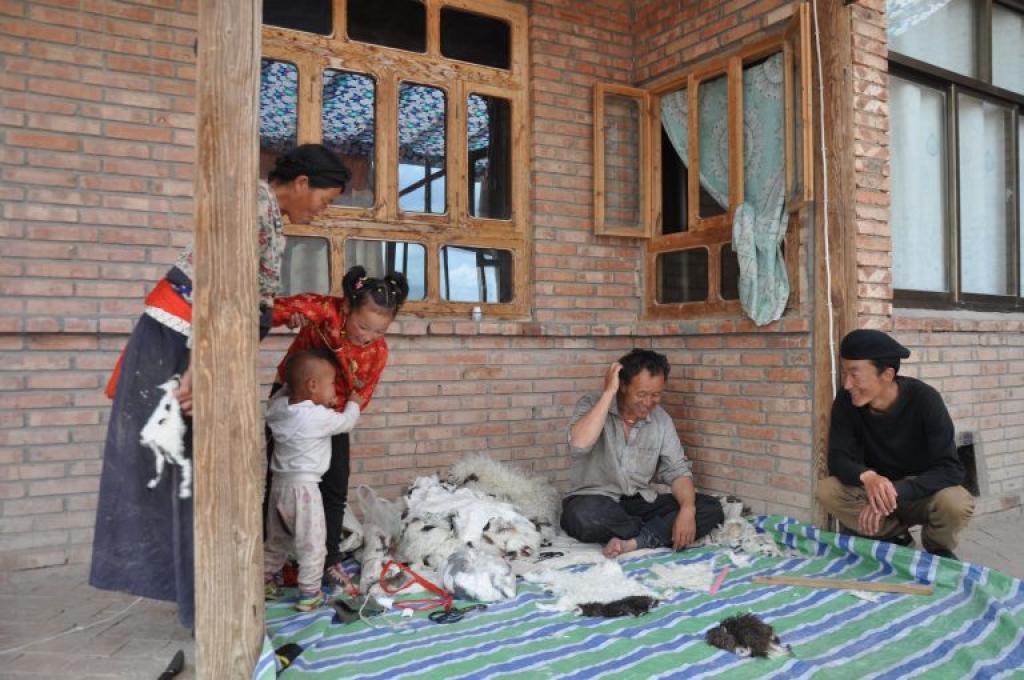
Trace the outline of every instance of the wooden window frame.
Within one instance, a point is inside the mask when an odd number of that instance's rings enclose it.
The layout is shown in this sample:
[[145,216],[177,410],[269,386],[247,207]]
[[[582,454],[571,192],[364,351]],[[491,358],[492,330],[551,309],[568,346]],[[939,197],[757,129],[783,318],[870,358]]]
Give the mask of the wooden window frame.
[[[743,136],[742,76],[744,64],[775,54],[782,54],[785,71],[784,149],[787,185],[785,259],[790,281],[797,282],[800,213],[813,201],[813,165],[810,8],[804,3],[797,6],[790,20],[768,35],[740,42],[735,48],[650,83],[641,90],[630,90],[643,99],[646,118],[648,179],[644,190],[648,221],[642,232],[647,241],[645,259],[644,316],[650,319],[691,318],[717,314],[735,314],[741,311],[740,300],[724,300],[720,294],[721,246],[732,241],[732,222],[735,209],[743,200]],[[729,206],[725,214],[706,217],[699,216],[699,170],[688,172],[687,231],[662,236],[661,137],[660,98],[666,94],[686,87],[689,100],[688,142],[689,168],[700,168],[698,90],[700,83],[727,74],[729,137]],[[656,303],[656,259],[660,254],[699,247],[708,248],[708,300],[681,303]],[[607,85],[595,90],[595,203],[599,206],[598,189],[603,189],[602,162],[598,162],[603,117],[597,103],[602,91],[617,91]],[[795,136],[800,133],[800,164],[796,164]],[[799,107],[794,106],[794,90],[798,86],[801,93]],[[788,306],[796,302],[795,287]]]
[[[594,165],[594,187],[595,233],[601,235],[649,238],[653,236],[652,194],[647,188],[651,183],[652,168],[651,157],[651,98],[646,90],[609,83],[597,83],[594,88],[594,132],[593,143]],[[628,226],[608,223],[606,200],[607,194],[605,163],[606,130],[605,119],[605,100],[608,95],[615,95],[636,101],[638,116],[639,142],[638,156],[639,170],[638,186],[639,220],[637,224]]]
[[986,295],[962,291],[960,244],[961,238],[961,224],[959,198],[959,95],[964,94],[1009,108],[1013,113],[1010,127],[1009,150],[1014,156],[1010,168],[1010,186],[1020,187],[1019,169],[1024,143],[1019,134],[1020,120],[1024,118],[1024,95],[992,85],[993,59],[991,35],[992,23],[992,5],[997,4],[1024,14],[1024,3],[1020,0],[980,0],[977,42],[978,78],[962,75],[891,50],[888,57],[891,74],[904,80],[941,91],[946,97],[945,121],[946,129],[944,140],[947,146],[945,177],[948,217],[944,236],[948,243],[948,292],[934,292],[894,288],[893,301],[895,306],[905,308],[942,309],[966,309],[982,311],[1024,311],[1024,295],[1020,278],[1021,243],[1024,238],[1024,216],[1019,195],[1013,218],[1014,243],[1008,246],[1009,267],[1014,279],[1015,295]]
[[[423,0],[427,10],[425,54],[349,40],[346,28],[346,0],[333,0],[333,33],[325,36],[265,25],[262,29],[263,58],[293,63],[299,69],[298,144],[323,142],[322,113],[323,70],[334,69],[368,75],[376,81],[374,168],[374,204],[368,208],[332,206],[310,224],[287,224],[285,234],[326,238],[330,244],[330,294],[339,296],[345,267],[345,241],[349,238],[421,243],[426,249],[426,298],[408,301],[402,311],[423,317],[466,316],[478,305],[491,318],[523,318],[528,314],[531,222],[529,211],[529,123],[528,20],[526,7],[506,0]],[[438,87],[446,92],[446,211],[443,215],[405,212],[398,209],[398,89],[401,82]],[[467,97],[473,93],[506,99],[511,105],[511,217],[505,220],[469,216],[468,196]],[[440,247],[447,245],[510,250],[513,258],[513,300],[508,303],[455,302],[441,299]],[[509,24],[511,57],[508,70],[459,61],[440,55],[440,11],[443,6],[500,19]]]

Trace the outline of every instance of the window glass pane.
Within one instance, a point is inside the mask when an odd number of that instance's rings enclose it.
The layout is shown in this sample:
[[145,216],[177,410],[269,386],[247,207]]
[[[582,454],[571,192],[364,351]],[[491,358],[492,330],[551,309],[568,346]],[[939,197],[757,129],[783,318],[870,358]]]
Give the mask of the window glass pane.
[[263,0],[263,24],[307,32],[328,35],[333,32],[332,23],[333,18],[332,9],[332,0]]
[[995,3],[992,8],[992,41],[993,81],[995,85],[1024,94],[1024,14]]
[[361,207],[371,207],[374,203],[375,89],[375,79],[365,75],[327,68],[323,73],[323,99],[322,124],[324,145],[339,154],[353,175],[344,192],[334,201],[337,205]]
[[326,294],[330,291],[329,243],[326,239],[310,237],[288,236],[282,262],[282,295],[290,295],[307,292]]
[[911,2],[895,3],[890,0],[888,16],[888,32],[891,50],[964,75],[977,77],[977,47],[976,40],[977,14],[975,0],[953,0],[947,3],[939,2]]
[[893,284],[896,289],[941,292],[949,292],[949,255],[946,177],[947,161],[945,123],[946,100],[944,92],[895,77],[890,77],[891,173],[891,217],[893,272]]
[[1013,294],[1010,248],[1014,241],[1012,162],[1009,146],[1012,118],[1010,109],[961,93],[958,98],[959,138],[960,232],[961,289],[966,293],[1002,295]]
[[345,244],[345,271],[356,265],[363,266],[370,277],[381,277],[390,272],[399,272],[406,275],[409,285],[408,300],[423,300],[426,295],[426,248],[420,243],[355,239],[348,239]]
[[733,250],[731,242],[721,245],[720,252],[720,276],[719,285],[720,297],[724,300],[739,300],[738,284],[739,274],[739,265],[737,253]]
[[605,94],[604,102],[604,203],[606,224],[613,226],[642,228],[640,209],[640,114],[639,103],[636,99],[616,94]]
[[265,178],[279,155],[287,152],[296,146],[297,140],[298,71],[296,66],[285,62],[262,59],[261,64],[260,105],[260,176]]
[[661,155],[662,159],[661,168],[662,221],[661,234],[669,234],[687,231],[687,189],[688,175],[686,165],[675,148],[666,130],[666,123],[663,116],[661,135]]
[[700,204],[698,208],[700,217],[710,217],[727,213],[729,203],[729,151],[727,77],[723,75],[700,83],[698,91],[699,101],[698,121],[699,135],[699,158],[698,163],[700,184],[702,191]]
[[663,304],[706,301],[708,297],[708,250],[703,247],[689,250],[664,253],[658,255],[656,259],[656,302]]
[[420,0],[348,0],[346,14],[348,35],[353,40],[402,49],[415,52],[424,52],[426,48],[426,8]]
[[440,15],[440,31],[441,51],[443,55],[450,58],[498,68],[506,69],[510,68],[510,27],[505,21],[448,7],[442,7]]
[[467,126],[470,205],[469,210],[471,215],[484,218],[507,219],[511,217],[511,188],[512,183],[511,162],[511,106],[508,100],[494,97],[472,94],[468,98],[468,121]]
[[448,246],[441,249],[441,294],[443,299],[456,302],[511,303],[513,296],[513,258],[511,252],[497,249]]
[[399,113],[398,124],[399,146],[399,208],[404,211],[427,213],[444,213],[446,209],[446,96],[444,91],[438,88],[402,82],[399,91]]

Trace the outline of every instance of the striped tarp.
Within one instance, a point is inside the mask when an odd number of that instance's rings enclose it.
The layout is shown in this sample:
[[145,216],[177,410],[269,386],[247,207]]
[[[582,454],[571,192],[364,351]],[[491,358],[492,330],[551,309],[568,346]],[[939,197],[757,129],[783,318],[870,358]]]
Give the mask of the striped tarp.
[[[332,610],[299,615],[286,602],[267,606],[268,644],[253,677],[276,677],[272,649],[293,641],[305,649],[280,678],[446,678],[578,678],[783,678],[790,680],[809,678],[1024,678],[1024,586],[1021,581],[985,567],[940,558],[890,544],[824,532],[785,517],[769,515],[752,521],[799,557],[757,558],[748,568],[732,568],[717,595],[680,591],[643,618],[593,619],[539,610],[537,605],[554,599],[537,586],[519,581],[517,598],[471,613],[460,623],[438,625],[419,614],[404,630],[332,623]],[[793,657],[772,660],[741,658],[704,644],[704,633],[725,617],[752,611],[774,626],[783,641],[792,647]],[[842,591],[752,584],[753,575],[793,575],[901,583],[930,583],[936,588],[933,596],[883,594],[875,603]],[[692,563],[716,558],[716,570],[728,563],[720,548],[710,547],[674,553],[664,552],[623,561],[623,568],[632,576],[644,581],[654,563]]]

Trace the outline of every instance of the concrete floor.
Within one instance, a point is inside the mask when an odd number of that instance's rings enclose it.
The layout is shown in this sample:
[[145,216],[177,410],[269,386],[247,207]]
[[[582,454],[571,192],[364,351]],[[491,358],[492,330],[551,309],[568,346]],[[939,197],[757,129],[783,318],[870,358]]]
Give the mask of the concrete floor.
[[[185,649],[187,668],[178,678],[194,678],[194,643],[189,632],[177,624],[174,605],[94,589],[87,585],[87,568],[84,564],[0,574],[0,678],[7,680],[39,680],[66,677],[112,680],[155,679],[166,667],[177,649]],[[1024,509],[977,517],[963,536],[958,553],[962,559],[995,568],[1018,578],[1024,577]]]

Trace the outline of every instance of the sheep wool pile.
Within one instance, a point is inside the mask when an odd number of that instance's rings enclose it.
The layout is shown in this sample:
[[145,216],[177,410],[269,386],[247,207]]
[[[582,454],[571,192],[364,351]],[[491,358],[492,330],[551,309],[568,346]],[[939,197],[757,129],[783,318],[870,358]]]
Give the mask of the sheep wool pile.
[[444,588],[455,595],[456,599],[466,599],[489,602],[513,598],[516,594],[515,577],[508,562],[491,553],[467,547],[463,547],[450,555],[441,568],[441,578]]
[[472,453],[465,456],[452,466],[447,480],[455,485],[468,488],[493,496],[498,500],[510,503],[517,511],[535,524],[543,536],[550,537],[554,535],[559,522],[561,499],[559,492],[545,480],[525,473],[514,466],[495,460],[482,453]]
[[537,554],[542,542],[540,534],[534,524],[520,513],[510,504],[469,488],[457,488],[452,484],[440,482],[436,476],[417,478],[407,494],[403,528],[397,551],[398,558],[411,565],[421,564],[429,568],[438,569],[451,554],[464,546],[484,550],[508,559],[525,558]]

